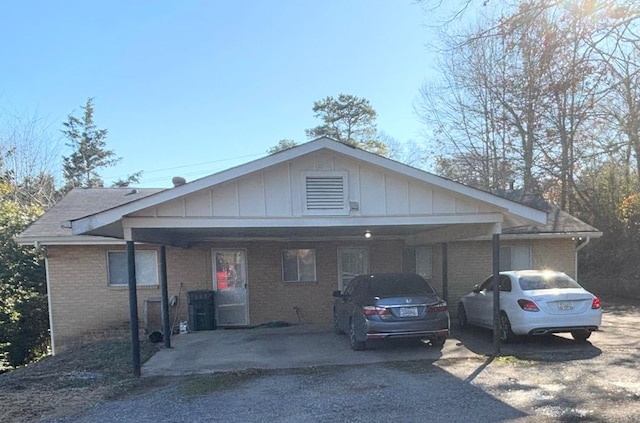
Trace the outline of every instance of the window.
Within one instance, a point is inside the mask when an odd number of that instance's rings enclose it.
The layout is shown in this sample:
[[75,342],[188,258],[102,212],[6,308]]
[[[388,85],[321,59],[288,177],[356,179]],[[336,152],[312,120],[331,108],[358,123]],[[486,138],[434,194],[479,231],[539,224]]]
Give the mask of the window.
[[[137,250],[135,254],[136,282],[138,286],[145,285],[158,285],[158,275],[157,256],[156,251],[150,250]],[[109,251],[107,254],[108,268],[108,282],[110,286],[128,285],[128,274],[127,255],[125,251]]]
[[531,261],[531,247],[527,244],[522,246],[509,246],[500,248],[500,271],[513,270],[523,270],[532,268]]
[[357,275],[369,273],[369,252],[367,248],[361,247],[347,247],[343,248],[339,248],[339,267],[338,272],[341,276],[339,282],[339,289],[344,289],[350,280]]
[[283,282],[309,282],[316,281],[316,265],[315,250],[311,249],[297,249],[293,250],[283,250]]
[[411,247],[403,249],[403,260],[402,264],[404,272],[417,273],[430,283],[432,279],[432,249],[428,246],[421,246],[419,247]]
[[304,198],[305,202],[304,209],[304,214],[315,215],[344,215],[348,214],[346,190],[347,172],[305,172],[303,176]]

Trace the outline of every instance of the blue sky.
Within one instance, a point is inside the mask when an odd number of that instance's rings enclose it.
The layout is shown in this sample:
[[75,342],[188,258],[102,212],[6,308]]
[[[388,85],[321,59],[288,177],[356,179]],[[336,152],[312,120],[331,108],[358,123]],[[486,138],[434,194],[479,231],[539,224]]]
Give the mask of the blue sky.
[[0,36],[3,41],[3,64],[0,68],[0,112],[35,114],[50,123],[54,137],[59,137],[59,130],[69,114],[79,115],[88,97],[93,97],[97,127],[109,129],[107,145],[123,158],[119,166],[101,171],[107,183],[141,169],[145,172],[140,186],[168,187],[172,176],[181,175],[189,181],[263,156],[282,138],[306,142],[304,130],[319,124],[312,111],[313,101],[345,93],[367,98],[378,113],[378,128],[399,141],[420,140],[420,123],[413,110],[420,88],[432,71],[434,57],[426,46],[432,36],[426,25],[437,19],[410,0],[387,0],[153,1],[38,1],[24,0],[0,4]]

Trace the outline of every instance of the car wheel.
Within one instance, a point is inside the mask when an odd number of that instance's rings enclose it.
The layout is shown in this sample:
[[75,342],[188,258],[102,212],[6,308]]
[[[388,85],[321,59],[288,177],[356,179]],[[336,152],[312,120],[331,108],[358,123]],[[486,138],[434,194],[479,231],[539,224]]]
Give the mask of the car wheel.
[[353,318],[350,323],[349,332],[349,336],[351,348],[355,351],[361,351],[365,349],[366,345],[366,341],[361,341],[357,340],[356,335],[354,320]]
[[333,332],[338,335],[340,335],[344,334],[344,331],[340,328],[337,316],[336,317],[335,312],[334,310],[333,321]]
[[464,305],[461,303],[459,303],[458,308],[458,325],[459,329],[463,330],[467,328],[468,328],[469,324]]
[[586,341],[591,335],[591,331],[587,330],[573,330],[575,331],[571,331],[571,334],[574,339],[574,340],[582,342]]
[[511,328],[510,322],[505,312],[500,312],[500,332],[499,337],[501,342],[507,343],[511,343],[516,340],[516,336],[513,332]]
[[431,342],[431,346],[438,348],[443,348],[447,338],[446,336],[442,336],[438,337],[431,339],[430,344]]

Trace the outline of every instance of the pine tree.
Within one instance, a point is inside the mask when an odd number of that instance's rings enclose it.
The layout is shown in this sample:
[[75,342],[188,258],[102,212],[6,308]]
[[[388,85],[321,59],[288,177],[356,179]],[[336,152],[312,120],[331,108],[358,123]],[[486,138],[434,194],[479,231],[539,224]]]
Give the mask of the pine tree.
[[113,166],[121,160],[114,151],[106,148],[107,129],[98,129],[94,122],[93,98],[89,98],[82,108],[85,114],[80,118],[72,115],[68,115],[68,121],[63,123],[64,127],[62,131],[68,141],[66,145],[72,148],[73,152],[69,156],[63,157],[63,172],[65,181],[64,193],[75,187],[104,187],[104,182],[98,173],[98,169]]

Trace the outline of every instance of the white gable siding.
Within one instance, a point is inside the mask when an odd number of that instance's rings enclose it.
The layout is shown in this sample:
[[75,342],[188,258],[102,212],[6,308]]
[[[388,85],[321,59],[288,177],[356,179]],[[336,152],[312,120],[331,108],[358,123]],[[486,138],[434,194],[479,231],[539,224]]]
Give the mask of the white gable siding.
[[289,170],[288,166],[280,166],[270,169],[264,172],[265,210],[267,217],[272,217],[289,216],[293,213],[291,212],[292,190],[289,175]]
[[204,191],[206,192],[197,193],[193,195],[189,196],[185,198],[185,212],[187,217],[208,217],[212,215],[211,204],[211,191]]
[[315,159],[315,165],[313,170],[320,171],[330,171],[335,170],[335,155],[328,152],[319,152],[314,155]]
[[263,217],[266,215],[264,189],[264,182],[262,176],[262,172],[258,174],[253,174],[239,180],[238,187],[239,213],[241,217]]
[[478,213],[478,204],[467,201],[461,198],[457,197],[455,200],[455,213],[459,214]]
[[414,215],[419,214],[433,214],[433,190],[426,186],[413,182],[409,186],[409,213]]
[[455,200],[453,196],[449,193],[439,189],[435,189],[433,193],[433,214],[453,214],[455,211]]
[[384,174],[380,172],[376,172],[373,168],[363,166],[360,170],[360,184],[359,191],[361,200],[360,203],[360,213],[364,216],[384,216],[386,209],[385,203],[386,201],[386,192],[384,182]]
[[217,217],[235,217],[239,215],[238,194],[237,182],[229,182],[216,187],[213,190],[213,215]]
[[172,201],[162,204],[157,207],[156,215],[159,217],[176,217],[174,216],[183,217],[185,214],[185,203],[184,199],[177,199]]
[[409,181],[405,178],[396,177],[387,174],[384,178],[386,205],[386,214],[391,215],[400,216],[409,215]]
[[[193,217],[270,218],[304,217],[310,214],[327,216],[404,217],[438,215],[471,214],[496,212],[495,208],[412,178],[397,174],[351,158],[324,151],[320,151],[273,167],[264,169],[221,184],[154,207],[136,212],[133,216],[160,217]],[[326,176],[344,179],[344,193],[345,209],[316,211],[306,209],[306,201],[309,188],[306,183],[306,176],[322,178],[326,171]]]

